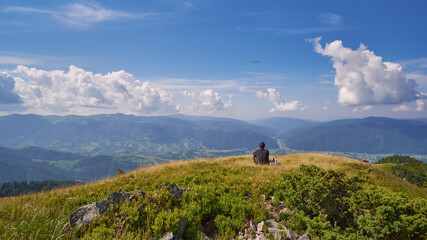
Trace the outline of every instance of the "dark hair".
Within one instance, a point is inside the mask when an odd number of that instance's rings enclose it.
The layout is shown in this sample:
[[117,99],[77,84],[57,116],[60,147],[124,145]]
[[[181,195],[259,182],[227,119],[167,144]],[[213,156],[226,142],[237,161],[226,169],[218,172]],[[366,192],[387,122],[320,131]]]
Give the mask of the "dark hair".
[[264,142],[260,142],[259,147],[264,149],[265,147],[265,143]]

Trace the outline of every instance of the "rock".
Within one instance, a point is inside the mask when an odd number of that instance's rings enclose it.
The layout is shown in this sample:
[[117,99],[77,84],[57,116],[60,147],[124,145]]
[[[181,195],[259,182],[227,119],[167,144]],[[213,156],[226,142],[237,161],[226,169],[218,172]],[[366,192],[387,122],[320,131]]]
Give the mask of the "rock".
[[168,189],[171,194],[175,196],[174,197],[177,199],[180,199],[181,198],[184,191],[188,192],[189,190],[190,189],[183,188],[179,188],[176,184],[172,183],[173,184],[170,184]]
[[268,230],[269,232],[274,234],[277,233],[283,232],[285,230],[281,229],[272,227],[273,228],[268,228]]
[[273,228],[278,228],[279,224],[278,222],[277,222],[273,219],[269,219],[265,221],[265,223],[268,227]]
[[[135,198],[135,195],[130,193],[112,192],[107,198],[102,201],[98,202],[94,202],[81,207],[74,211],[69,217],[70,226],[73,228],[76,227],[80,227],[85,224],[91,224],[92,220],[102,214],[108,210],[111,204],[120,204],[131,199]],[[141,192],[141,195],[146,193]]]
[[281,204],[277,207],[282,210],[286,208],[286,206],[282,201]]
[[91,223],[93,219],[99,216],[100,214],[99,208],[96,207],[96,202],[92,203],[79,208],[72,213],[71,214],[69,218],[70,224],[72,228],[77,227],[81,227],[82,225]]
[[110,203],[117,204],[122,203],[122,202],[130,199],[133,195],[130,193],[129,193],[114,192],[110,194],[106,200],[110,202]]
[[200,235],[202,239],[207,240],[214,240],[202,232],[200,232]]
[[274,211],[272,211],[271,213],[270,211],[270,216],[277,222],[281,221],[280,220],[280,217],[278,213]]
[[179,188],[175,183],[168,184],[164,183],[166,184],[160,184],[158,188],[159,189],[164,188],[162,187],[168,186],[168,190],[176,199],[180,199],[181,198],[184,191],[189,192],[190,189],[183,188]]
[[284,239],[281,235],[280,233],[274,233],[274,239],[277,240],[283,240]]
[[262,234],[257,234],[256,238],[254,239],[257,240],[266,240],[267,238]]
[[306,232],[301,232],[300,235],[301,236],[297,239],[300,240],[310,240],[310,234]]
[[288,209],[289,208],[284,207],[280,212],[280,213],[291,214],[294,212]]
[[263,220],[262,222],[260,222],[257,226],[257,232],[263,232],[264,224],[265,224]]
[[188,222],[189,221],[183,218],[180,218],[179,222],[178,223],[178,232],[177,236],[179,237],[183,237],[185,233],[187,226]]
[[166,232],[162,237],[160,240],[173,240],[174,238],[173,233],[171,232]]
[[137,211],[140,213],[145,209],[145,205],[142,205],[138,207]]
[[294,231],[291,229],[287,229],[285,230],[287,234],[287,235],[290,240],[295,240],[299,239],[296,237],[298,236],[295,231]]

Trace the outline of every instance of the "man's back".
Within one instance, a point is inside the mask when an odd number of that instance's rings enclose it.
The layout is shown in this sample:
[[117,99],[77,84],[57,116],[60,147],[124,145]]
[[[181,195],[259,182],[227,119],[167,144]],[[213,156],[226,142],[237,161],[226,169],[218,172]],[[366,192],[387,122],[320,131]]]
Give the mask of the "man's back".
[[260,148],[253,153],[254,159],[255,164],[269,164],[269,151],[262,148]]

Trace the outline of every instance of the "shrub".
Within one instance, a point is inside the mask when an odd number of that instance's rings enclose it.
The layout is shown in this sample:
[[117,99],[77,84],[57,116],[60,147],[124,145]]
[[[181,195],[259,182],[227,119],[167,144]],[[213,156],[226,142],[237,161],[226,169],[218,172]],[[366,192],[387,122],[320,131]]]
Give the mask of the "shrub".
[[427,225],[427,202],[423,199],[410,200],[401,194],[393,193],[380,188],[363,186],[364,180],[362,171],[357,175],[348,177],[342,171],[324,170],[312,165],[300,165],[301,173],[291,173],[283,175],[283,181],[277,186],[278,190],[275,195],[295,212],[280,215],[287,225],[295,229],[307,231],[315,238],[323,239],[350,238],[369,238],[373,237],[379,239],[427,239],[426,229]]

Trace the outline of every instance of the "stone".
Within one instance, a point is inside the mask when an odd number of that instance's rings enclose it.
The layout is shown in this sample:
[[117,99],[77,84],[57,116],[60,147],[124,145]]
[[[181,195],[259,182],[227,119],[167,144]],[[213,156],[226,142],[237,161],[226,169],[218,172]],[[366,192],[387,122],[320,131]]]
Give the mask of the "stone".
[[175,196],[174,197],[177,199],[180,199],[181,198],[184,191],[188,192],[189,190],[185,188],[179,188],[176,184],[172,183],[173,184],[170,184],[168,189],[171,194]]
[[277,222],[273,219],[269,219],[265,221],[265,223],[268,227],[273,228],[278,228],[279,224],[278,222]]
[[184,219],[185,218],[180,218],[179,222],[178,223],[178,232],[177,236],[179,237],[183,237],[185,233],[188,223],[188,220]]
[[138,207],[137,211],[140,213],[145,209],[145,205],[142,205]]
[[99,216],[100,215],[99,208],[96,207],[97,202],[93,202],[93,203],[83,206],[74,211],[69,217],[70,226],[73,228],[76,227],[81,227],[82,225],[91,223],[93,219]]
[[287,234],[287,235],[290,240],[295,240],[299,239],[296,237],[298,236],[295,231],[294,231],[291,229],[287,229],[285,230]]
[[280,212],[280,213],[291,214],[294,212],[288,209],[289,208],[284,207]]
[[265,225],[264,221],[260,222],[257,226],[257,231],[259,232],[263,232],[264,225]]
[[164,183],[166,184],[160,184],[158,188],[159,190],[164,187],[168,186],[168,190],[176,199],[180,199],[182,196],[183,192],[189,192],[190,189],[185,188],[181,188],[176,185],[175,183],[168,184]]
[[166,232],[162,237],[160,240],[173,240],[174,238],[174,236],[172,232]]
[[114,204],[118,204],[130,199],[132,195],[131,193],[124,193],[118,192],[114,192],[110,194],[106,200]]
[[96,218],[108,210],[111,204],[120,204],[131,199],[135,198],[135,195],[130,193],[112,192],[107,198],[102,201],[98,202],[93,202],[77,209],[72,213],[71,213],[69,217],[69,221],[71,228],[80,227],[85,224],[90,224],[94,218]]
[[266,240],[267,238],[262,234],[257,234],[256,238],[254,239],[257,240]]
[[277,228],[273,227],[270,227],[272,228],[268,228],[268,231],[271,233],[276,234],[274,233],[279,233],[285,231],[282,229]]
[[202,239],[207,240],[214,240],[202,232],[200,232],[200,235]]
[[301,232],[300,235],[301,236],[297,239],[300,240],[310,240],[310,234],[306,232]]
[[280,233],[274,233],[274,239],[277,240],[282,240],[283,238]]

